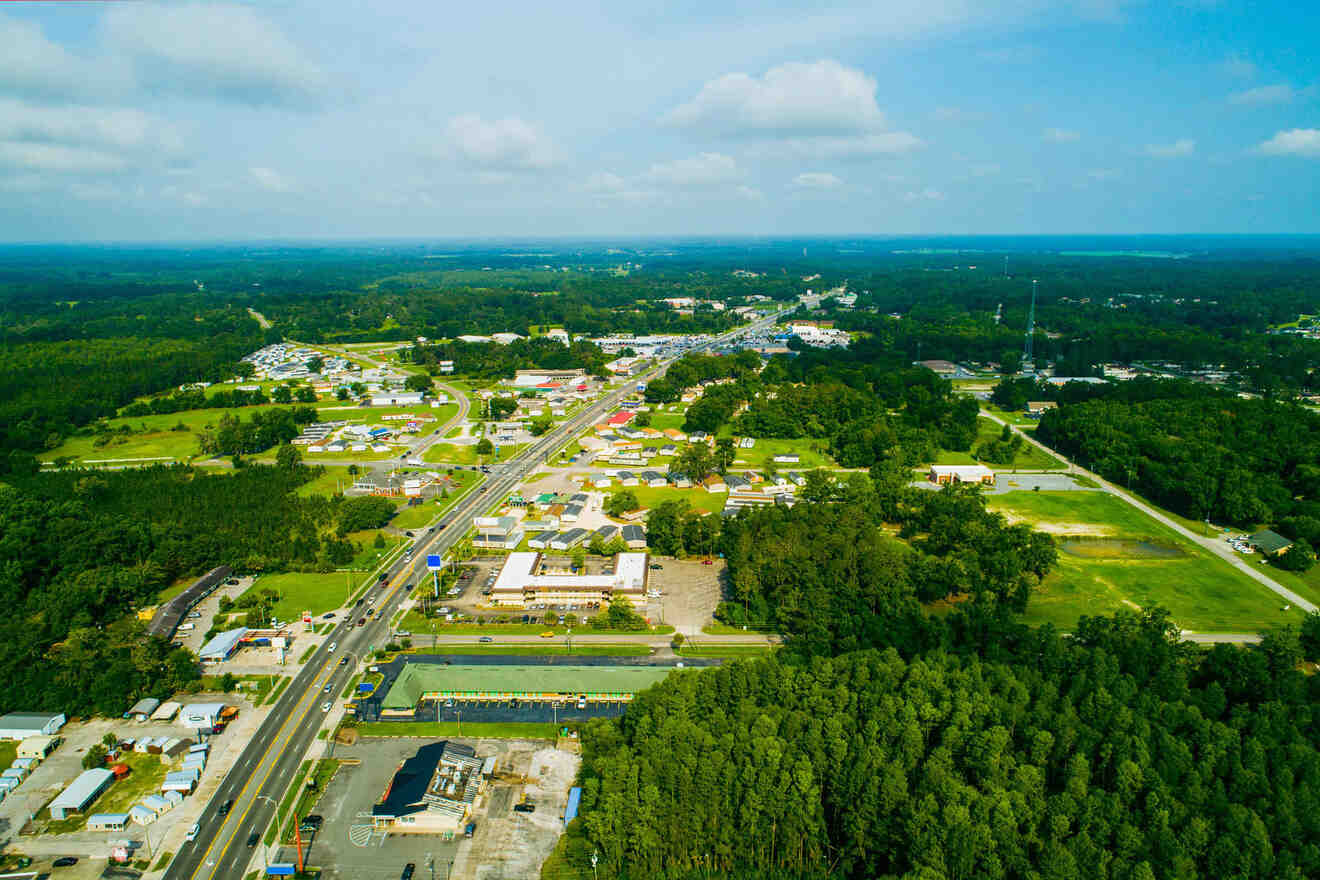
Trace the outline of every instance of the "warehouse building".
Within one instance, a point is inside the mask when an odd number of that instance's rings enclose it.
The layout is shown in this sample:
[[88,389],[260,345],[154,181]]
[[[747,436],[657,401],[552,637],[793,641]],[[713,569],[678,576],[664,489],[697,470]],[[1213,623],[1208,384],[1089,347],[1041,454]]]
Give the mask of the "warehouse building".
[[13,712],[0,717],[0,740],[9,740],[20,741],[36,736],[49,736],[55,734],[65,724],[66,718],[63,714]]
[[201,648],[198,653],[200,661],[204,664],[213,664],[223,662],[233,655],[248,632],[247,628],[240,627],[216,635]]
[[[491,590],[490,600],[493,605],[509,607],[524,607],[538,603],[557,605],[574,604],[586,607],[603,605],[620,598],[627,599],[644,612],[646,604],[647,555],[635,551],[615,555],[612,574],[590,575],[549,570],[541,552],[515,552],[508,555]],[[556,536],[549,541],[552,547],[572,547],[589,534],[584,530],[572,530],[583,534],[570,540],[565,536]]]
[[114,775],[110,770],[103,768],[95,768],[83,772],[49,804],[51,819],[62,820],[71,812],[82,812],[107,788],[114,779]]
[[628,702],[639,692],[665,679],[673,667],[655,666],[484,665],[472,666],[408,663],[382,699],[381,718],[411,719],[420,702],[453,699],[480,700],[502,700],[515,699],[546,702],[557,702],[582,699],[601,702]]

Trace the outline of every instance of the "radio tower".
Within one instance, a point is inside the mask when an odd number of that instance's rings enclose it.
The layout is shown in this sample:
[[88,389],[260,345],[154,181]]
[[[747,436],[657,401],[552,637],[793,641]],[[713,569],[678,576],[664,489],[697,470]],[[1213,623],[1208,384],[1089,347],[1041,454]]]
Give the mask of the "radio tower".
[[1033,341],[1034,335],[1034,312],[1036,303],[1037,281],[1033,279],[1032,295],[1025,337],[1023,360],[1021,369],[1024,376],[1034,375]]

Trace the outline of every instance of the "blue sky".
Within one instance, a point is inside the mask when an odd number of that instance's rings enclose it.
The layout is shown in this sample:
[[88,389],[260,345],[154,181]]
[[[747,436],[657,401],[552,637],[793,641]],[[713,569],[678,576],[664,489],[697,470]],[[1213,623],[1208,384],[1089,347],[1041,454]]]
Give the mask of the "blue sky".
[[0,240],[168,240],[412,236],[1004,233],[1320,233],[1320,18],[1304,3],[1087,0],[879,0],[832,6],[770,2],[563,3],[552,4],[268,3],[262,5],[22,3],[0,5]]

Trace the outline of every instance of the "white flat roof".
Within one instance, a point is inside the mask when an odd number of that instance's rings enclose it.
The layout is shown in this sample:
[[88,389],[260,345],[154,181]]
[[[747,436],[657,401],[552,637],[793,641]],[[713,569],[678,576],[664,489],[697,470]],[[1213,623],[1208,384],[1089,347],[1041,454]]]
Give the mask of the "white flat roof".
[[526,588],[558,589],[593,589],[640,590],[644,586],[646,571],[646,552],[619,553],[616,558],[615,573],[611,575],[564,575],[560,574],[538,575],[532,573],[535,565],[541,554],[536,552],[516,552],[509,555],[492,588],[493,592],[508,591],[521,591]]
[[938,474],[946,474],[962,476],[982,476],[994,473],[991,469],[983,465],[932,465],[931,471]]

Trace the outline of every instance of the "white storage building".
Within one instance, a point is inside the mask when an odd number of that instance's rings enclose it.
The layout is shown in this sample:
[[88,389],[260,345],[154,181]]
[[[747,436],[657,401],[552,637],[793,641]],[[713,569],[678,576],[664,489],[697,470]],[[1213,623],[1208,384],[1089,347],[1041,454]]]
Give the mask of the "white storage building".
[[81,812],[101,794],[110,784],[115,776],[110,770],[103,768],[94,768],[83,772],[50,803],[49,808],[52,819],[59,820],[63,819],[71,812]]

